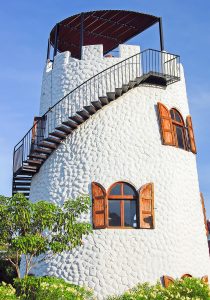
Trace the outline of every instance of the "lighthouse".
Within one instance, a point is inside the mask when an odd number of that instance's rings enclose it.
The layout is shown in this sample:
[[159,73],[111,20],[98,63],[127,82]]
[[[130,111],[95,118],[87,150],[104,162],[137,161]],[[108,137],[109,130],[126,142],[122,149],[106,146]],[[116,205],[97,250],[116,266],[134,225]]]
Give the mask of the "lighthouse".
[[[203,199],[200,193],[196,162],[196,142],[188,102],[183,67],[177,54],[168,53],[164,47],[162,24],[161,18],[137,12],[118,10],[105,10],[80,13],[59,22],[53,27],[48,40],[46,63],[43,74],[40,104],[40,115],[35,117],[32,127],[15,147],[13,159],[13,193],[21,192],[33,202],[42,199],[61,204],[68,198],[74,198],[81,194],[90,194],[91,204],[89,213],[80,217],[93,225],[93,233],[84,239],[84,245],[69,252],[62,253],[43,263],[32,270],[33,275],[40,276],[47,275],[61,277],[73,283],[93,288],[97,299],[105,299],[108,295],[119,294],[139,283],[148,282],[155,283],[166,275],[178,279],[186,273],[196,277],[210,276],[208,247],[205,224]],[[149,49],[141,50],[139,45],[129,45],[128,40],[151,27],[156,26],[160,39],[160,49]]]

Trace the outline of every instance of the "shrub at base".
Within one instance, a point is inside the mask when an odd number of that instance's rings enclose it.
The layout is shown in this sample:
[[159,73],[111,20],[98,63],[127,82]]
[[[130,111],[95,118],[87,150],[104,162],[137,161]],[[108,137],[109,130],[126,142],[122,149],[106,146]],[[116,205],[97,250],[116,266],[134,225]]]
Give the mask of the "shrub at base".
[[92,291],[82,287],[72,284],[66,282],[62,279],[53,277],[34,277],[30,276],[23,279],[16,279],[14,284],[16,289],[16,295],[20,296],[21,300],[68,300],[90,300],[94,299]]
[[12,286],[12,285],[4,283],[3,281],[0,285],[0,299],[3,300],[17,300],[21,298],[17,297],[16,297],[15,293],[15,289]]
[[137,287],[125,292],[122,296],[110,297],[109,300],[167,300],[210,300],[210,293],[209,286],[205,283],[203,283],[200,279],[192,278],[186,278],[183,280],[177,280],[171,285],[167,288],[165,288],[159,283],[153,286],[147,283],[138,285]]

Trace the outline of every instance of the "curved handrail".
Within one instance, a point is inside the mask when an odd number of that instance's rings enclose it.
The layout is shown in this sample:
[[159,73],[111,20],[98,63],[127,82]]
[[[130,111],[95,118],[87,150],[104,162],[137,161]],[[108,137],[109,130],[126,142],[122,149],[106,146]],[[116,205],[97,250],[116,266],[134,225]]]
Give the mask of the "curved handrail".
[[[64,96],[59,100],[44,113],[41,117],[44,117],[49,112],[58,104],[68,96],[76,90],[83,86],[89,82],[93,79],[97,77],[103,73],[111,69],[111,68],[116,66],[140,54],[141,53],[146,52],[144,51],[153,50],[151,49],[147,49],[141,52],[131,56],[109,67],[101,71],[85,81],[81,84],[76,87]],[[28,133],[36,124],[36,121],[33,125],[24,136],[15,146],[14,148],[25,138]],[[157,50],[155,50],[159,52],[161,51]]]
[[114,91],[118,87],[122,87],[123,84],[127,84],[132,80],[149,73],[162,74],[167,79],[168,83],[173,82],[174,78],[179,78],[179,56],[157,50],[148,49],[128,57],[105,69],[96,74],[69,92],[45,112],[33,125],[20,141],[16,145],[14,148],[14,161],[17,148],[20,149],[22,142],[22,164],[30,153],[33,139],[37,145],[42,140],[60,124],[69,117],[77,113],[77,111],[82,109],[86,106],[91,104],[92,101],[97,100],[100,96],[104,96],[108,92]]

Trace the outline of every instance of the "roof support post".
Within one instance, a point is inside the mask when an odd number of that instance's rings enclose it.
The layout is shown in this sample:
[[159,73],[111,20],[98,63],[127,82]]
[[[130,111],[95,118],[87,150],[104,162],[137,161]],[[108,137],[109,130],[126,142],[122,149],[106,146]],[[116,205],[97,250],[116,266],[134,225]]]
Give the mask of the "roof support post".
[[164,51],[164,45],[163,30],[162,23],[162,19],[160,16],[159,21],[159,29],[160,43],[160,47],[161,51]]
[[80,27],[80,58],[82,58],[82,47],[84,44],[84,13],[81,14]]
[[47,53],[47,57],[46,61],[48,62],[50,59],[50,45],[51,47],[50,42],[50,36],[48,40]]
[[53,61],[54,59],[54,58],[57,54],[58,42],[59,28],[59,23],[57,23],[56,26],[55,31],[54,46]]

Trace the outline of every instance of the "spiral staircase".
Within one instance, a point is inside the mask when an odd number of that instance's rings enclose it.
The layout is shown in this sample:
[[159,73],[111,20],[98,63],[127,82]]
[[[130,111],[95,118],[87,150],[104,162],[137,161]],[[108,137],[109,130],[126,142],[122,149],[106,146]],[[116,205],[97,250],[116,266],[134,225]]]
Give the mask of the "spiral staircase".
[[15,147],[13,157],[13,173],[12,194],[22,193],[29,199],[31,182],[33,177],[48,158],[66,138],[76,130],[82,124],[104,106],[115,100],[132,89],[143,84],[161,86],[166,86],[180,80],[180,56],[151,49],[147,50],[129,57],[106,69],[91,78],[73,90],[60,100],[42,116],[36,118],[32,127]]

